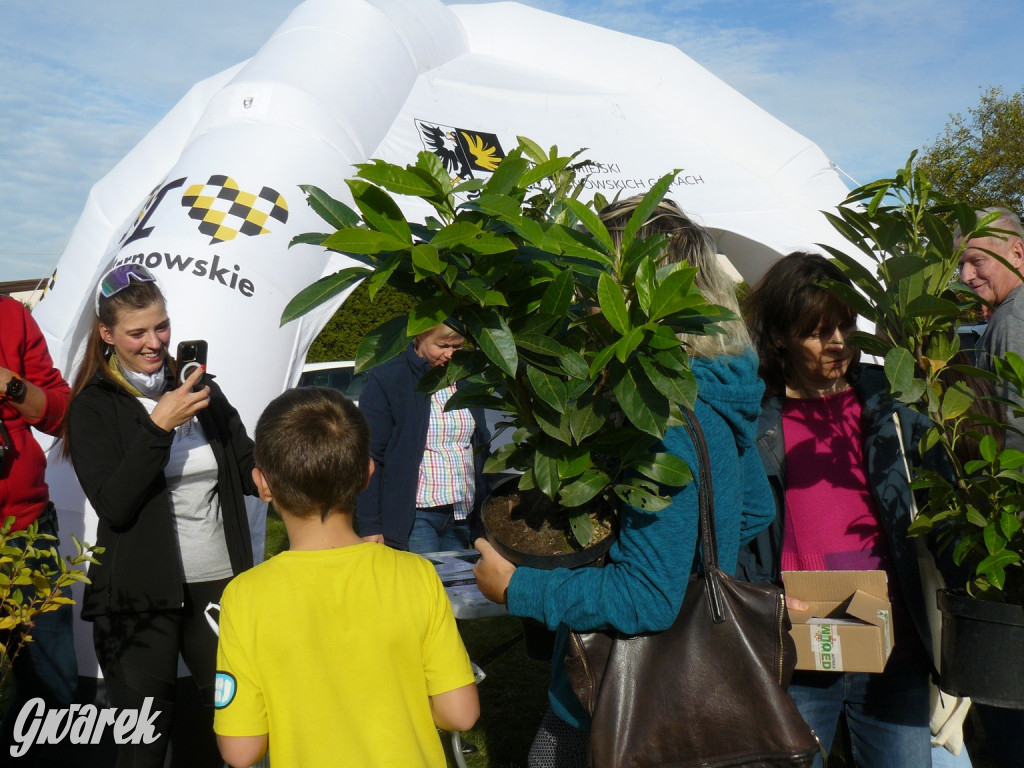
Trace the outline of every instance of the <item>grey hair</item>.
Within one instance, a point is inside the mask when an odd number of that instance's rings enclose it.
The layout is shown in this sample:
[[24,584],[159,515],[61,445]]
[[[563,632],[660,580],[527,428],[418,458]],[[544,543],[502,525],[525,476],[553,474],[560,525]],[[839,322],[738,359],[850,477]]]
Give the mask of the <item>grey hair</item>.
[[[990,215],[997,214],[997,218],[988,224],[986,229],[995,230],[1004,230],[1004,232],[993,232],[982,236],[992,237],[1002,240],[1007,240],[1013,237],[1024,242],[1024,227],[1019,216],[1011,210],[1000,206],[992,206],[975,210],[976,220],[980,221]],[[958,245],[963,235],[958,223],[954,231],[954,242]]]
[[[725,308],[734,313],[737,319],[718,323],[723,332],[707,335],[677,334],[692,355],[703,357],[743,354],[753,347],[746,327],[741,318],[735,283],[719,263],[716,242],[705,229],[693,221],[670,199],[663,199],[637,233],[644,239],[661,233],[669,238],[658,264],[663,265],[684,262],[697,269],[695,285],[707,301]],[[611,203],[599,212],[602,222],[606,225],[617,253],[621,253],[623,232],[633,212],[643,200],[642,195]]]

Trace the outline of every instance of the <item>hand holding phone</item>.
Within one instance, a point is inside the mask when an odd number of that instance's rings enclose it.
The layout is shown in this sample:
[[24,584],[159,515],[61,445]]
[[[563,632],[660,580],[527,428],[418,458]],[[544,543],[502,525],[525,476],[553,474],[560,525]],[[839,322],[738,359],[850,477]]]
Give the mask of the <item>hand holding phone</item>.
[[[177,383],[180,387],[197,368],[203,367],[207,364],[208,344],[205,340],[196,339],[179,342],[177,349],[177,361],[178,369]],[[202,386],[202,378],[197,387]]]

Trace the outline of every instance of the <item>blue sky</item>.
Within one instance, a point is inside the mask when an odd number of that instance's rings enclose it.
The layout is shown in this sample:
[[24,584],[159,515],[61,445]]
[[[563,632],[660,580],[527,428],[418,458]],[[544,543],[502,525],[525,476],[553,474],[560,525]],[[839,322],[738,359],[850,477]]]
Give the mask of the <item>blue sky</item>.
[[[1020,54],[1020,30],[1024,28],[1024,5],[1017,0],[997,0],[984,4],[947,0],[793,0],[775,3],[750,0],[526,0],[526,4],[583,21],[676,45],[700,64],[815,143],[848,174],[861,183],[886,175],[903,165],[910,152],[936,139],[950,115],[976,105],[983,88],[1002,85],[1009,94],[1024,86],[1024,58]],[[100,2],[7,0],[0,7],[4,43],[0,50],[0,281],[43,276],[51,268],[83,209],[90,188],[130,150],[195,83],[251,56],[297,4],[297,0],[177,0],[171,3],[107,0]]]

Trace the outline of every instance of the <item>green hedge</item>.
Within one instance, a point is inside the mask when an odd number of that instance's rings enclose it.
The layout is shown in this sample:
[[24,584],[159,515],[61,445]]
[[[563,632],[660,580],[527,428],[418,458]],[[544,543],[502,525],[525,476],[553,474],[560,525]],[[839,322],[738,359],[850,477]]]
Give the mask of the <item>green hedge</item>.
[[380,290],[371,303],[366,285],[365,281],[357,287],[333,316],[312,344],[305,360],[311,363],[354,359],[359,344],[365,335],[391,318],[409,314],[415,303],[411,298],[387,286]]

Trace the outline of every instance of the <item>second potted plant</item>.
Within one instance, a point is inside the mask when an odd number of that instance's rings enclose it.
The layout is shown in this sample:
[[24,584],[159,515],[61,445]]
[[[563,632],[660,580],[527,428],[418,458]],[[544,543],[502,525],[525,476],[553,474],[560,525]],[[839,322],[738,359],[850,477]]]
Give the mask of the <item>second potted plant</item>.
[[914,485],[927,499],[909,533],[928,538],[962,570],[962,583],[948,584],[938,597],[943,616],[942,689],[996,706],[1024,708],[1024,559],[1024,452],[1000,448],[998,437],[1003,429],[998,409],[1014,405],[994,392],[1023,391],[1024,360],[1013,354],[980,368],[957,334],[965,308],[976,300],[958,278],[959,258],[969,238],[1007,235],[991,226],[996,216],[978,217],[973,208],[938,196],[912,158],[894,178],[877,181],[854,190],[832,220],[835,228],[876,267],[873,272],[855,258],[835,248],[828,249],[858,290],[832,285],[857,312],[875,324],[875,334],[857,333],[850,342],[883,360],[892,395],[930,417],[933,426],[923,439],[922,452],[939,451],[949,471],[918,471]]

